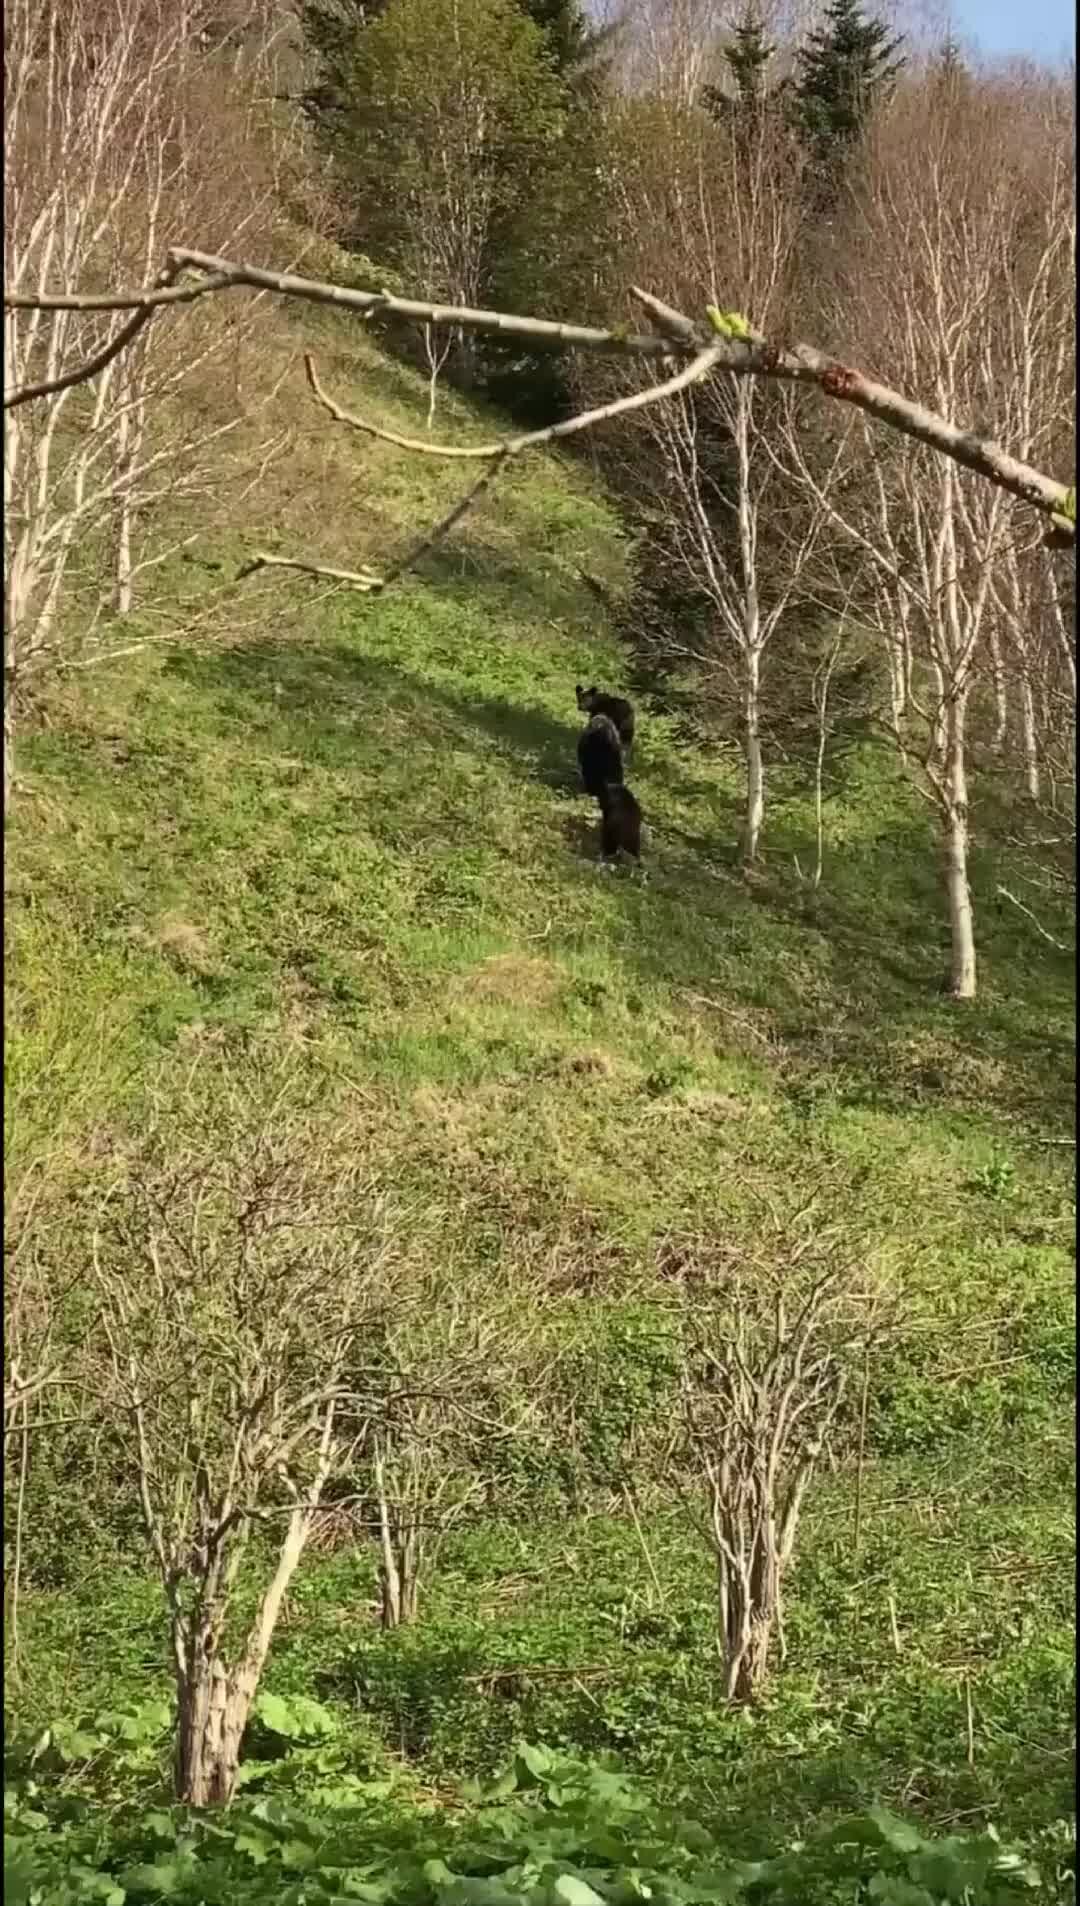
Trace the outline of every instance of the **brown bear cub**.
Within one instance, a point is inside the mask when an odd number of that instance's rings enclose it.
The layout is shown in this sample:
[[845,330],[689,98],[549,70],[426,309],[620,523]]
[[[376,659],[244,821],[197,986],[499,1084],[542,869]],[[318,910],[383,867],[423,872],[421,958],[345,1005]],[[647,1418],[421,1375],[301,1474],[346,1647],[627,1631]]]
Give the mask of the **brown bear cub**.
[[640,860],[641,846],[642,810],[631,790],[622,783],[607,783],[598,796],[602,816],[601,835],[601,857],[605,860],[614,860],[621,849],[636,860]]

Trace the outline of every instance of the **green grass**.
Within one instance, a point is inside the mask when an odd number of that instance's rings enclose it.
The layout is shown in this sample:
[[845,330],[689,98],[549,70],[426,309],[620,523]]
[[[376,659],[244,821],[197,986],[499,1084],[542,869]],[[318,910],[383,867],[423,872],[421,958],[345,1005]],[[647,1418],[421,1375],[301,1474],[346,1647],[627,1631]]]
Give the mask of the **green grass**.
[[[19,799],[8,837],[6,1123],[9,1186],[107,1179],[111,1146],[164,1084],[250,1076],[283,1057],[365,1128],[373,1154],[403,1190],[450,1207],[459,1250],[560,1244],[578,1253],[613,1297],[650,1271],[661,1238],[752,1241],[765,1204],[797,1205],[815,1189],[865,1249],[888,1261],[903,1293],[907,1332],[874,1370],[862,1547],[852,1550],[850,1469],[825,1478],[812,1507],[789,1599],[789,1657],[758,1720],[721,1713],[709,1668],[707,1575],[685,1538],[649,1522],[662,1596],[631,1527],[610,1513],[576,1528],[480,1526],[455,1540],[417,1633],[386,1645],[371,1627],[368,1553],[313,1562],[297,1588],[268,1682],[366,1710],[364,1753],[395,1753],[433,1783],[494,1768],[516,1735],[623,1750],[654,1779],[744,1823],[746,1846],[879,1793],[938,1819],[979,1815],[1039,1827],[1068,1807],[1071,1707],[1073,977],[1071,964],[992,905],[1006,850],[980,838],[974,866],[982,993],[963,1009],[941,996],[947,949],[931,821],[882,749],[853,749],[836,768],[827,805],[825,883],[815,897],[795,874],[813,860],[812,788],[797,761],[773,772],[764,865],[748,880],[736,868],[738,766],[724,750],[690,748],[675,717],[642,691],[632,781],[647,815],[646,879],[596,869],[596,815],[576,788],[574,681],[625,682],[629,669],[577,575],[581,563],[619,588],[626,554],[610,505],[577,467],[540,458],[518,468],[419,576],[378,600],[273,579],[221,591],[209,640],[174,640],[51,689],[46,724],[20,738]],[[163,1655],[154,1591],[101,1577],[123,1516],[97,1534],[78,1522],[91,1481],[43,1464],[34,1501],[73,1519],[39,1538],[54,1590],[23,1591],[21,1647],[6,1701],[20,1724],[141,1697]],[[440,513],[462,480],[451,468],[310,428],[291,461],[202,552],[229,562],[269,539],[329,562],[371,561]],[[304,319],[327,384],[358,410],[417,432],[423,408],[418,381],[328,321]],[[484,1691],[492,1668],[547,1664],[567,1671],[504,1701]],[[491,432],[455,398],[438,429]],[[297,337],[284,323],[271,348],[286,362]],[[204,590],[176,566],[177,590]]]

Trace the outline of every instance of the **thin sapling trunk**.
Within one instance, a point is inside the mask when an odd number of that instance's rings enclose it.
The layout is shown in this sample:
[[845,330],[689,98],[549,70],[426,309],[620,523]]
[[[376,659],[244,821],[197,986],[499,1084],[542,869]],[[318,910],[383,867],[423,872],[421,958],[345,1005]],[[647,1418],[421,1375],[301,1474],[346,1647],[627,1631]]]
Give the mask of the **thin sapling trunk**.
[[969,842],[969,817],[965,751],[965,703],[957,696],[947,705],[944,793],[945,873],[951,937],[951,993],[958,1000],[975,999],[977,984],[975,941],[968,866]]

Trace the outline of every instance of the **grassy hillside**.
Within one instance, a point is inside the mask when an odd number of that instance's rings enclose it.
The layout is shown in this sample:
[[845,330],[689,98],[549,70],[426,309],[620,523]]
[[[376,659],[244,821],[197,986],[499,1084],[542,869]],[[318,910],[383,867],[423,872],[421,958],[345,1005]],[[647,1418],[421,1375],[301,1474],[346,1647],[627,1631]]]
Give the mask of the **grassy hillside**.
[[[324,1701],[336,1734],[266,1780],[313,1782],[386,1768],[430,1798],[496,1768],[520,1736],[589,1751],[611,1747],[754,1853],[876,1794],[941,1822],[993,1819],[1007,1831],[1045,1829],[1070,1807],[1072,1706],[1073,1008],[1071,965],[992,905],[1003,849],[979,837],[975,857],[982,998],[960,1011],[939,992],[947,951],[931,822],[883,750],[849,749],[831,774],[823,888],[812,896],[794,870],[813,861],[812,787],[797,758],[776,767],[764,863],[751,879],[735,868],[738,760],[691,743],[653,695],[641,693],[632,780],[647,822],[646,878],[596,868],[596,813],[575,785],[576,680],[623,686],[630,670],[577,574],[582,565],[619,591],[628,559],[612,508],[578,465],[551,457],[518,467],[417,577],[374,601],[274,576],[226,589],[178,561],[169,586],[194,606],[205,588],[209,631],[67,677],[21,744],[19,805],[8,837],[6,1123],[9,1185],[108,1177],[110,1147],[169,1082],[197,1074],[206,1093],[289,1066],[318,1082],[407,1200],[452,1212],[456,1250],[563,1249],[600,1302],[625,1303],[674,1238],[751,1242],[767,1207],[793,1208],[814,1190],[866,1249],[886,1255],[903,1289],[906,1335],[873,1376],[860,1546],[852,1546],[852,1473],[838,1463],[812,1500],[789,1599],[788,1661],[759,1717],[724,1713],[712,1685],[709,1572],[661,1504],[643,1530],[612,1510],[545,1526],[482,1517],[449,1544],[419,1627],[388,1642],[370,1622],[374,1559],[365,1547],[313,1557],[300,1579],[266,1685]],[[111,1531],[80,1525],[78,1480],[56,1478],[64,1522],[29,1543],[48,1585],[25,1591],[6,1705],[18,1730],[167,1691],[156,1592],[132,1565],[104,1571]],[[295,453],[193,552],[228,565],[268,542],[331,562],[376,561],[447,507],[461,473],[314,424],[297,367],[281,397]],[[340,401],[391,426],[422,429],[421,384],[338,323],[266,313],[269,367],[310,343]],[[493,424],[447,397],[437,428],[479,441]],[[276,1767],[273,1729],[256,1750]]]

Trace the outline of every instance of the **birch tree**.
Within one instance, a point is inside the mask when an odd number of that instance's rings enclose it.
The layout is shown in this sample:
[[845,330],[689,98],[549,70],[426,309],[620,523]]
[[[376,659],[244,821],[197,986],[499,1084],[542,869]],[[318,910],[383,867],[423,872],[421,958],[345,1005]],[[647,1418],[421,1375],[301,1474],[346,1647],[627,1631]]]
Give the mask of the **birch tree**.
[[661,98],[683,111],[698,102],[703,87],[716,76],[723,34],[731,15],[729,0],[627,0],[621,15],[621,33],[616,71],[628,93],[641,97]]
[[[670,638],[708,677],[725,679],[734,690],[745,770],[741,854],[748,863],[757,858],[766,808],[766,770],[763,741],[765,670],[771,647],[786,626],[818,551],[828,514],[816,495],[804,509],[767,452],[764,437],[785,426],[794,432],[802,408],[796,395],[722,373],[636,419],[633,484],[651,516],[661,519],[673,596],[691,596],[706,607],[702,634]],[[795,288],[801,224],[796,192],[797,156],[778,109],[758,100],[735,99],[722,125],[697,109],[653,108],[647,138],[635,111],[637,161],[629,151],[621,168],[627,273],[659,285],[665,298],[684,305],[703,284],[714,307],[728,304],[734,285],[756,325],[770,334],[784,324]],[[827,496],[840,469],[845,432],[816,476],[821,493]]]
[[[1052,455],[1067,463],[1075,457],[1075,208],[1072,107],[1062,88],[1028,83],[1019,88],[1023,207],[1006,229],[995,304],[995,331],[1016,441],[1026,459]],[[1041,799],[1044,761],[1073,729],[1076,685],[1074,650],[1062,611],[1057,557],[1032,536],[1013,535],[992,575],[991,667],[997,744],[1019,742],[1024,789],[1033,804]]]
[[[238,149],[250,135],[256,88],[240,54],[223,66],[203,0],[169,6],[158,0],[13,0],[5,15],[5,285],[8,295],[43,291],[59,277],[82,277],[103,290],[156,270],[173,221],[195,216],[230,243],[256,230],[265,243],[274,181],[269,167],[257,181]],[[101,309],[44,313],[5,306],[5,377],[8,390],[46,385],[49,394],[31,407],[4,405],[5,813],[13,774],[14,696],[30,674],[86,643],[107,611],[128,612],[138,571],[162,557],[138,548],[140,516],[163,497],[197,493],[222,482],[221,439],[239,423],[244,405],[217,423],[165,411],[212,354],[240,335],[212,318],[170,338],[168,321]],[[204,144],[209,126],[229,128],[211,159]],[[166,264],[154,282],[171,283],[176,273]]]
[[[1002,138],[1002,103],[991,86],[971,87],[952,80],[905,87],[879,133],[853,227],[852,266],[842,289],[850,319],[896,380],[909,387],[922,378],[942,416],[983,416],[994,407],[1030,449],[1046,439],[1034,396],[1048,356],[1051,388],[1058,386],[1065,349],[1060,302],[1047,299],[1048,276],[1070,240],[1065,202],[1045,142],[1028,142],[1034,116]],[[874,565],[878,584],[867,613],[880,634],[890,665],[893,734],[919,785],[937,810],[951,945],[949,985],[954,998],[971,999],[977,988],[976,944],[969,872],[971,721],[984,662],[994,671],[991,632],[998,630],[1011,552],[1028,537],[1002,492],[972,482],[955,463],[925,456],[890,457],[865,430],[863,475],[855,502],[827,497],[794,434],[786,436],[786,467],[806,483],[835,522]],[[1041,177],[1050,159],[1050,193]]]
[[[157,96],[132,197],[131,248],[142,252],[142,273],[150,277],[168,231],[193,222],[218,233],[221,244],[279,250],[284,234],[279,202],[286,164],[297,151],[296,118],[277,123],[266,109],[283,48],[280,30],[256,11],[243,36],[219,25],[186,42],[186,57],[171,62],[168,85]],[[211,315],[180,333],[167,326],[147,326],[124,352],[118,366],[116,464],[120,479],[113,530],[114,614],[124,618],[134,607],[136,582],[168,559],[180,543],[148,535],[143,524],[153,521],[155,502],[167,492],[170,502],[217,495],[244,478],[244,468],[228,456],[228,441],[244,420],[256,420],[268,411],[276,392],[251,388],[259,361],[255,343],[261,315],[257,303],[241,313]],[[248,469],[262,472],[287,441],[271,424],[246,457]],[[162,454],[162,478],[151,487],[126,479],[155,453]],[[225,401],[209,416],[199,394],[212,382],[222,389]],[[284,239],[294,258],[299,241]]]

